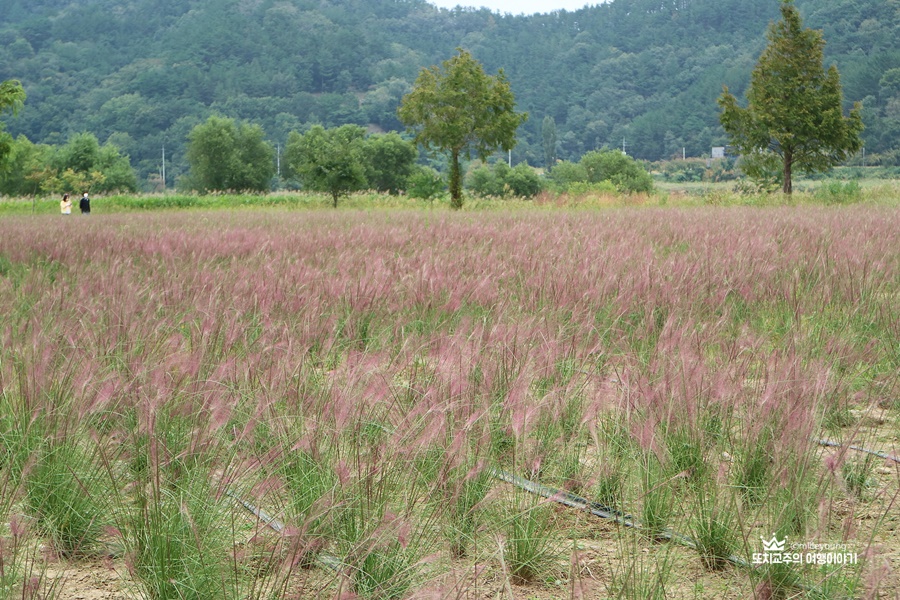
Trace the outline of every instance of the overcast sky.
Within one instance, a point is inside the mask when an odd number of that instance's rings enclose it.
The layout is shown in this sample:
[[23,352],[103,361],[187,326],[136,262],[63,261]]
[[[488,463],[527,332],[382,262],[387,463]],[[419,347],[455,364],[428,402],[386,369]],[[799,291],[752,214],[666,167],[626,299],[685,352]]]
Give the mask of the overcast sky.
[[428,0],[433,4],[439,7],[452,8],[458,5],[465,6],[472,6],[477,8],[484,7],[503,13],[522,14],[548,13],[558,9],[575,10],[582,8],[587,4],[594,5],[602,2],[602,0]]

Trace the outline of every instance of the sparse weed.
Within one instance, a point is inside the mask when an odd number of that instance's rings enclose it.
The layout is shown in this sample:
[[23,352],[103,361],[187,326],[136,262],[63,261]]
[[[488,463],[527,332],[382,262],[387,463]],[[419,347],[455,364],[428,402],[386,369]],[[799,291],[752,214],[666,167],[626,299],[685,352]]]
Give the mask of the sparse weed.
[[655,457],[645,457],[641,481],[641,525],[643,533],[651,539],[659,537],[664,531],[670,527],[670,522],[674,514],[674,501],[673,480],[665,476],[665,469],[656,461]]
[[226,501],[218,495],[202,473],[195,472],[180,478],[174,485],[163,486],[150,482],[146,489],[137,491],[138,498],[125,516],[121,528],[127,553],[126,560],[142,595],[150,600],[200,600],[212,597],[227,599],[240,597],[240,587],[234,575],[229,574],[228,558],[233,544],[228,525],[232,522]]
[[23,471],[44,443],[44,420],[40,414],[34,415],[23,405],[12,401],[13,395],[6,391],[0,391],[0,511],[7,516],[12,505],[16,501],[22,482]]
[[760,569],[754,570],[753,575],[757,582],[755,587],[754,596],[758,598],[765,598],[771,600],[783,600],[794,596],[801,588],[801,579],[798,567],[794,564],[780,563],[762,565]]
[[393,600],[404,597],[415,580],[415,556],[409,547],[404,547],[398,541],[386,542],[375,540],[371,547],[363,548],[349,558],[353,591],[365,598],[376,600]]
[[709,470],[705,459],[703,445],[696,434],[683,430],[678,430],[666,435],[666,445],[670,461],[669,468],[670,476],[682,478],[692,487],[701,486],[707,480]]
[[280,468],[288,496],[288,517],[300,533],[302,548],[306,550],[299,559],[303,566],[311,565],[317,552],[322,550],[328,532],[327,509],[332,506],[337,482],[337,478],[330,466],[322,460],[303,450],[288,448],[280,463]]
[[39,547],[33,543],[26,526],[21,519],[15,518],[9,522],[9,535],[0,535],[0,600],[52,600],[58,597],[62,590],[61,579],[51,580],[46,573],[46,563],[42,562],[39,555]]
[[720,570],[726,568],[737,547],[737,540],[734,513],[725,500],[719,500],[712,494],[706,498],[701,491],[701,496],[696,500],[692,524],[692,537],[696,544],[702,561],[706,568],[712,570]]
[[552,524],[552,507],[544,500],[517,490],[502,523],[503,543],[503,559],[512,583],[518,585],[538,580],[547,572],[555,559],[561,542]]
[[599,468],[593,496],[598,503],[608,508],[614,508],[621,507],[623,504],[626,480],[627,479],[623,464],[620,460],[614,458],[609,461],[602,464]]
[[105,526],[109,524],[107,518],[109,507],[104,504],[109,495],[104,493],[105,483],[100,466],[93,455],[76,444],[67,441],[51,442],[35,452],[34,463],[25,471],[25,504],[41,532],[49,538],[56,551],[67,557],[86,555],[98,550],[99,542]]
[[668,597],[667,593],[672,570],[672,562],[669,548],[654,551],[641,547],[641,538],[633,535],[623,535],[620,539],[620,553],[626,557],[613,571],[608,587],[609,597],[619,600],[664,600]]
[[468,474],[454,482],[449,482],[450,497],[446,511],[448,520],[447,527],[451,555],[456,558],[463,558],[469,554],[482,523],[480,516],[484,509],[480,505],[485,498],[492,484],[492,479],[489,473],[482,469],[473,474]]
[[875,463],[874,456],[867,454],[860,460],[846,460],[841,466],[841,475],[848,491],[856,500],[863,500],[866,492],[872,485],[872,473]]
[[735,472],[736,476],[735,485],[740,490],[743,500],[750,505],[756,505],[769,495],[769,486],[772,476],[772,466],[773,460],[770,454],[769,442],[771,438],[764,432],[755,440],[745,442],[742,446],[737,449]]

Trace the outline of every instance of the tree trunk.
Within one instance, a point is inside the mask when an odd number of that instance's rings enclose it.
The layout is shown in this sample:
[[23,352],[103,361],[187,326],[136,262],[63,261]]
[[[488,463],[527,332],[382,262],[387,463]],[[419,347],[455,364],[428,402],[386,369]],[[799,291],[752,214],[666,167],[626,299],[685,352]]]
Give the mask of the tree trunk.
[[463,205],[462,194],[461,168],[459,162],[459,150],[453,149],[451,153],[449,188],[451,199],[451,207],[455,209],[461,209]]
[[333,208],[337,208],[338,206],[338,200],[339,196],[338,192],[334,191],[332,192],[333,200]]
[[783,187],[783,193],[790,196],[792,193],[792,166],[793,158],[791,150],[785,150],[784,156]]

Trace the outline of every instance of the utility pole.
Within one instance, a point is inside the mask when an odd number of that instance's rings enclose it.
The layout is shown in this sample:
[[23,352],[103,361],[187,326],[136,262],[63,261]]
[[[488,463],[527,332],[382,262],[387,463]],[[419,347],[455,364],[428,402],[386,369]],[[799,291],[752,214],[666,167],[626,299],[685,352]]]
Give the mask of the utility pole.
[[280,143],[276,143],[276,159],[277,175],[280,179],[281,174],[280,169]]
[[163,187],[163,193],[167,192],[166,191],[166,161],[165,148],[165,144],[163,141],[162,150],[162,170],[161,174]]

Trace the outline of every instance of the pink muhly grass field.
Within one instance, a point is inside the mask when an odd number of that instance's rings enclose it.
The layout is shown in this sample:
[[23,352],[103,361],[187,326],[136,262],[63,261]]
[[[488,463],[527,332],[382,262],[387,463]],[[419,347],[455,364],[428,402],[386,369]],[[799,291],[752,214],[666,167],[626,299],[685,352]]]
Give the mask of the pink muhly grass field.
[[[141,477],[173,481],[199,468],[221,494],[230,486],[287,520],[293,535],[315,538],[315,550],[336,555],[351,568],[328,584],[378,598],[443,587],[448,543],[456,556],[476,556],[498,571],[515,568],[459,546],[511,535],[502,525],[502,483],[455,511],[463,485],[493,466],[591,497],[614,463],[623,480],[619,507],[639,517],[649,505],[649,490],[671,493],[669,526],[691,531],[696,507],[722,501],[747,516],[732,523],[735,552],[747,558],[774,531],[812,542],[848,533],[861,554],[879,534],[835,504],[844,487],[840,465],[856,458],[842,452],[825,465],[815,439],[827,437],[884,447],[882,436],[859,425],[858,412],[874,408],[895,415],[900,353],[900,210],[858,206],[851,208],[624,209],[599,212],[229,212],[111,215],[89,220],[9,217],[0,221],[0,398],[24,414],[46,415],[46,435],[102,448],[109,485],[125,497]],[[329,483],[318,497],[293,500],[290,477],[317,477]],[[12,519],[20,481],[6,473],[0,504]],[[280,573],[301,563],[294,552],[271,551]],[[408,587],[396,590],[362,575],[371,567]],[[308,470],[288,476],[282,465],[299,451]],[[3,421],[0,441],[18,439],[20,422]],[[737,589],[750,590],[757,580],[736,570]],[[570,574],[564,550],[549,572]],[[611,595],[622,585],[613,572],[601,583]],[[861,567],[845,572],[847,581],[863,582]]]

